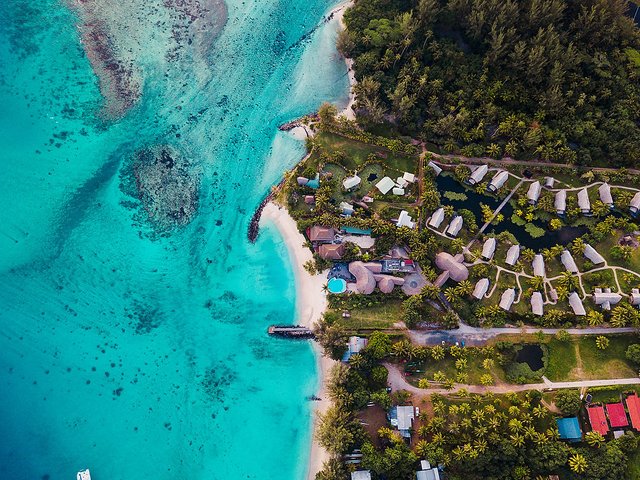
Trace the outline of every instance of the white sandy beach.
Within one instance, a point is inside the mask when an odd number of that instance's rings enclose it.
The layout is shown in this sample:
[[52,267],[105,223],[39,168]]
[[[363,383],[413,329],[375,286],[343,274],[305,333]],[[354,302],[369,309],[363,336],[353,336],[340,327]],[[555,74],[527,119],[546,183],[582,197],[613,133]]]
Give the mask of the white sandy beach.
[[[269,202],[264,208],[261,218],[261,222],[270,222],[274,224],[285,241],[294,272],[296,287],[296,308],[297,314],[296,323],[310,327],[321,317],[327,306],[327,300],[323,288],[326,282],[326,274],[310,275],[304,268],[304,263],[313,258],[309,248],[304,247],[305,237],[298,231],[296,223],[289,215],[286,209]],[[326,381],[329,370],[335,362],[329,358],[322,355],[321,349],[317,344],[313,343],[314,352],[318,366],[318,371],[320,378],[320,391],[315,394],[323,400],[315,402],[313,437],[307,479],[311,480],[315,478],[316,473],[321,470],[324,461],[328,459],[328,454],[318,443],[315,438],[315,433],[317,417],[316,413],[327,409],[330,403],[326,393]]]
[[[355,103],[355,98],[354,87],[356,84],[355,73],[353,69],[353,59],[349,58],[344,58],[348,70],[349,88],[349,100],[347,105],[340,115],[343,116],[349,120],[356,120],[355,113],[352,107]],[[341,29],[346,29],[346,26],[344,22],[344,12],[353,5],[353,0],[349,0],[333,10],[335,17],[340,24]]]

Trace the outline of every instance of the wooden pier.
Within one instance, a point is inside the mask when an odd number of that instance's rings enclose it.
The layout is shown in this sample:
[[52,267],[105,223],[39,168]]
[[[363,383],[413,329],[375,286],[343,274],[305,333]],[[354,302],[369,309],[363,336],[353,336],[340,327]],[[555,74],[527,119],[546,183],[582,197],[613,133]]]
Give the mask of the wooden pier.
[[272,336],[277,336],[286,338],[303,339],[314,338],[314,334],[312,330],[306,327],[298,325],[273,325],[268,328],[268,334]]

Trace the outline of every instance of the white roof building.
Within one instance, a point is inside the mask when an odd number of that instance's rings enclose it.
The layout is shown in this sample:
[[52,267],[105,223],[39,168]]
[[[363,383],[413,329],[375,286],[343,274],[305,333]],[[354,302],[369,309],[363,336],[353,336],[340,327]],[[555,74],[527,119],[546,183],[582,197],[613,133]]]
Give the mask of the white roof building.
[[500,171],[493,177],[490,183],[487,188],[490,191],[495,192],[501,188],[505,184],[509,177],[508,172],[504,171]]
[[545,276],[545,270],[544,259],[542,255],[541,254],[537,254],[534,258],[532,264],[534,276],[546,277]]
[[390,422],[392,426],[396,427],[400,432],[405,437],[409,436],[409,431],[412,427],[412,425],[415,415],[415,411],[413,406],[409,405],[410,406],[400,406],[392,407],[390,418]]
[[578,198],[578,205],[580,209],[582,214],[587,214],[591,213],[591,208],[589,196],[588,191],[585,187],[579,191],[577,196]]
[[371,480],[371,474],[369,470],[363,471],[365,470],[360,470],[362,471],[357,471],[351,472],[351,480]]
[[580,316],[585,316],[586,314],[582,301],[575,291],[569,295],[568,300],[571,307],[575,315]]
[[455,216],[450,223],[445,232],[448,235],[452,237],[456,237],[459,233],[463,225],[463,218],[460,216]]
[[403,177],[397,177],[396,182],[397,186],[400,188],[404,188],[410,183],[403,178]]
[[407,211],[403,210],[400,213],[400,214],[396,223],[397,228],[398,227],[407,227],[412,229],[416,226],[415,225]]
[[354,209],[353,205],[352,205],[347,202],[344,201],[340,203],[340,207],[342,214],[346,216],[350,216],[354,213]]
[[444,208],[440,207],[433,213],[428,223],[428,225],[436,229],[438,229],[443,221],[444,219]]
[[595,265],[597,265],[605,262],[605,260],[590,244],[585,244],[584,251],[584,255],[589,261]]
[[348,348],[343,357],[342,361],[348,361],[352,355],[362,352],[360,351],[365,348],[368,343],[368,339],[366,338],[355,336],[350,336],[348,343]]
[[527,195],[529,203],[535,205],[537,202],[540,196],[541,190],[541,186],[539,181],[534,181],[530,186],[528,190]]
[[515,299],[515,288],[509,288],[503,292],[499,305],[504,311],[509,311]]
[[565,268],[565,270],[571,273],[578,273],[579,270],[572,256],[568,250],[564,250],[561,255],[560,259],[562,263]]
[[487,261],[492,259],[495,252],[496,246],[497,243],[495,238],[493,237],[487,239],[484,243],[482,251],[482,257]]
[[343,181],[343,186],[345,190],[349,190],[356,187],[357,186],[361,183],[361,178],[357,175],[353,175],[355,176],[346,177]]
[[413,173],[405,172],[404,172],[402,177],[406,182],[410,183],[414,183],[415,181],[415,176]]
[[481,182],[488,170],[488,166],[486,165],[482,165],[478,167],[471,173],[471,174],[468,180],[468,184],[474,185]]
[[640,290],[636,288],[632,289],[632,293],[630,294],[629,298],[631,305],[637,306],[640,305]]
[[544,303],[543,298],[541,293],[537,291],[532,293],[531,302],[531,306],[533,314],[541,317],[544,313]]
[[555,183],[555,179],[552,177],[546,177],[544,186],[547,188],[553,188],[553,187]]
[[566,199],[567,195],[565,190],[560,190],[556,193],[555,197],[555,201],[554,204],[556,211],[558,215],[564,215],[566,211]]
[[437,165],[431,161],[429,161],[427,165],[429,167],[434,171],[436,176],[437,176],[442,172],[442,168]]
[[395,187],[395,183],[390,177],[386,176],[380,180],[375,186],[382,194],[387,194],[391,189]]
[[421,470],[416,472],[416,480],[440,480],[440,476],[437,467],[431,467],[430,463],[426,460],[421,460]]
[[610,287],[605,289],[595,288],[593,296],[594,303],[600,307],[605,310],[610,310],[612,305],[618,304],[623,297],[619,294],[611,291]]
[[397,196],[403,196],[405,193],[405,189],[403,188],[395,187],[392,189],[392,193]]
[[505,263],[509,265],[514,266],[517,262],[519,258],[520,252],[520,245],[517,244],[510,247],[507,252],[506,255]]
[[490,283],[488,278],[481,278],[476,284],[473,291],[472,296],[479,300],[483,298],[487,292],[489,287]]
[[610,186],[606,183],[603,183],[599,188],[599,192],[600,200],[606,205],[610,207],[614,206],[613,198],[611,192]]
[[632,214],[636,214],[640,209],[640,192],[639,192],[635,194],[630,203],[629,208]]

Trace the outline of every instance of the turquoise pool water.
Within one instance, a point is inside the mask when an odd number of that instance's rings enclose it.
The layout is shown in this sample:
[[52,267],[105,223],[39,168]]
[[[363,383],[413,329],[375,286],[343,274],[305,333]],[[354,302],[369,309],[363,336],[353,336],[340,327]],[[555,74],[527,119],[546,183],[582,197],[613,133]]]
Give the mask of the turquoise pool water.
[[337,278],[333,278],[328,281],[327,287],[330,293],[339,294],[345,292],[347,287],[346,280]]
[[[303,144],[276,130],[277,125],[316,108],[323,99],[346,102],[347,73],[334,48],[336,24],[320,22],[334,2],[311,0],[302,3],[261,0],[229,0],[227,26],[200,61],[167,61],[170,26],[136,14],[136,2],[162,12],[164,0],[124,0],[104,9],[126,27],[116,31],[121,45],[131,41],[131,53],[143,77],[142,95],[135,107],[116,123],[100,118],[102,100],[96,79],[80,43],[76,18],[60,0],[10,0],[0,3],[0,96],[5,114],[0,116],[0,145],[3,160],[0,181],[0,455],[0,479],[71,479],[80,468],[91,468],[93,479],[296,479],[304,477],[310,437],[310,404],[305,400],[317,387],[315,364],[309,344],[268,339],[267,325],[294,320],[293,277],[282,240],[268,227],[253,246],[246,241],[247,221],[270,186],[305,153]],[[124,164],[140,147],[167,144],[187,157],[200,179],[198,210],[190,224],[168,235],[156,235],[141,209],[123,192]],[[192,47],[186,43],[180,47],[188,58]]]

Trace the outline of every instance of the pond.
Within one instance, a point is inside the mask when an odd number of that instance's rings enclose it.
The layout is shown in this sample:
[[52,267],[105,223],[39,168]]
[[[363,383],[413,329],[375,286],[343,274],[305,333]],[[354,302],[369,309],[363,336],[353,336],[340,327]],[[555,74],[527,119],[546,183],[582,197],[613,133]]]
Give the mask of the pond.
[[540,345],[536,344],[525,344],[521,346],[521,349],[516,353],[515,362],[520,363],[526,363],[530,368],[534,372],[539,370],[544,367],[543,356],[543,351]]
[[[588,232],[587,228],[583,226],[565,226],[556,231],[548,231],[545,223],[538,220],[531,222],[534,226],[545,230],[544,235],[536,238],[531,235],[523,225],[514,224],[511,220],[514,210],[510,202],[501,211],[505,219],[497,225],[492,225],[484,232],[497,234],[507,231],[514,235],[520,244],[524,247],[530,248],[536,251],[556,245],[566,245]],[[442,204],[453,206],[456,210],[466,209],[474,213],[479,228],[483,223],[480,204],[483,203],[495,210],[502,201],[488,194],[479,194],[472,189],[464,186],[450,175],[442,174],[436,178],[436,183],[442,198]],[[448,198],[444,195],[446,191],[462,194],[467,198],[461,201],[462,196],[452,195]]]

